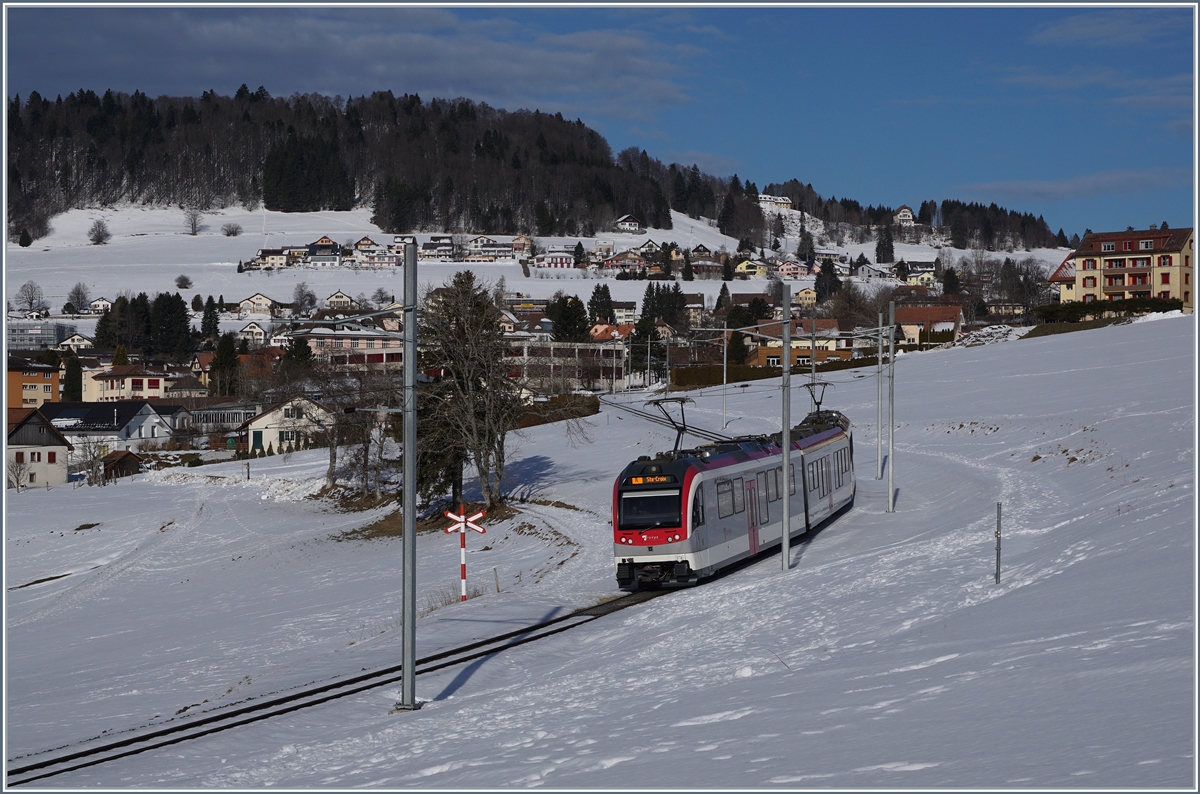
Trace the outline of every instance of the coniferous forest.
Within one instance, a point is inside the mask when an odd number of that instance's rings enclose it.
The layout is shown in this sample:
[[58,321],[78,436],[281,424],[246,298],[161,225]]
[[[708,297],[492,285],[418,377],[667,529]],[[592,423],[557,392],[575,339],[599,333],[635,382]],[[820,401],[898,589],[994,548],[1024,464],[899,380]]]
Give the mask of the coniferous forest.
[[[423,101],[419,96],[386,92],[346,99],[315,94],[272,97],[263,86],[253,91],[243,84],[231,98],[208,90],[199,97],[160,97],[83,89],[51,100],[36,93],[8,100],[8,235],[12,240],[44,237],[52,216],[73,208],[124,202],[179,206],[204,210],[238,205],[296,212],[370,206],[375,223],[388,232],[472,232],[488,234],[589,235],[609,231],[617,218],[630,213],[650,228],[671,229],[670,209],[715,219],[722,232],[763,246],[773,236],[756,201],[758,190],[753,183],[703,174],[696,166],[666,165],[635,147],[613,154],[605,138],[579,121],[527,109],[509,112],[465,99]],[[982,239],[986,247],[1003,235],[1027,246],[1054,245],[1054,236],[1042,219],[992,206],[947,201],[922,203],[920,222],[948,226],[957,248]],[[791,179],[762,191],[792,198],[793,206],[825,221],[863,227],[890,220],[892,207],[863,207],[851,199],[823,199],[810,186]]]

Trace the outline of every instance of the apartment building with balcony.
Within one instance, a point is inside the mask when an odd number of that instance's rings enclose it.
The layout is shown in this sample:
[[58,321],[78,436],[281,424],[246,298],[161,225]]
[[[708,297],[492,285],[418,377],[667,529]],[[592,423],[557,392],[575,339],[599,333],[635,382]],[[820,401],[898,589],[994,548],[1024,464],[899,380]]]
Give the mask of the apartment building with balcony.
[[1194,308],[1194,237],[1192,228],[1169,229],[1152,226],[1148,229],[1086,234],[1074,254],[1076,299],[1085,302],[1155,297],[1182,300],[1184,313],[1191,314]]

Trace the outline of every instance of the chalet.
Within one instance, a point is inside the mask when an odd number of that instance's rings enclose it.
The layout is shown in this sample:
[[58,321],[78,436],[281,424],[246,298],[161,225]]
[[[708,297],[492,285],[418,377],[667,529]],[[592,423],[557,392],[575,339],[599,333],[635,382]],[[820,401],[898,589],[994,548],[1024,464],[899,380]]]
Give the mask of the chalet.
[[699,260],[714,259],[714,252],[706,246],[702,244],[698,244],[690,249],[690,256],[693,262],[699,259]]
[[42,486],[52,486],[66,483],[68,479],[68,457],[74,447],[58,429],[36,408],[8,407],[7,412],[7,487]]
[[309,265],[313,267],[337,267],[341,265],[341,246],[327,236],[323,236],[316,241],[307,245],[306,258]]
[[94,339],[78,333],[75,333],[65,339],[58,345],[57,349],[61,351],[71,350],[75,352],[82,350],[89,350],[94,348]]
[[250,346],[255,347],[261,346],[264,342],[268,334],[267,330],[257,322],[252,321],[242,328],[238,333],[239,338],[247,341]]
[[256,259],[260,267],[267,268],[282,268],[287,267],[289,263],[287,254],[283,248],[263,248],[257,250]]
[[887,268],[880,265],[866,263],[856,266],[853,271],[855,276],[859,279],[865,281],[870,281],[888,278],[891,278],[891,273]]
[[435,235],[427,242],[422,244],[418,250],[418,258],[423,260],[444,261],[452,261],[454,257],[454,248],[452,235]]
[[379,249],[381,246],[368,237],[365,236],[353,244],[352,248],[357,252],[369,251]]
[[770,271],[769,266],[764,262],[756,260],[745,260],[737,265],[734,269],[736,275],[755,276],[767,276]]
[[159,368],[139,363],[114,366],[84,377],[83,399],[87,401],[108,402],[127,400],[158,400],[165,396],[167,388],[175,381],[191,375],[186,369],[170,369],[165,367]]
[[339,290],[325,299],[325,308],[332,310],[339,310],[356,309],[360,307],[358,303],[354,298]]
[[936,306],[897,306],[895,313],[895,322],[901,329],[906,344],[916,344],[930,341],[932,335],[948,335],[947,341],[957,340],[961,334],[964,321],[961,307],[954,305],[940,305]]
[[591,258],[598,263],[615,254],[615,247],[613,241],[605,241],[597,240],[595,243],[591,252]]
[[896,211],[893,216],[893,223],[902,226],[910,227],[915,225],[914,215],[912,209],[906,205],[901,205]]
[[278,304],[276,301],[260,293],[256,293],[253,295],[238,302],[239,313],[243,315],[254,315],[273,316],[277,310]]
[[90,302],[87,308],[89,313],[100,315],[106,313],[110,308],[111,310],[112,303],[105,298],[101,297]]
[[656,257],[660,254],[662,246],[651,239],[647,239],[643,244],[629,250],[638,254],[644,258],[651,258]]
[[791,260],[786,260],[778,266],[776,271],[781,279],[796,279],[803,275],[808,275],[808,268],[797,261]]
[[534,240],[526,236],[516,236],[512,242],[512,251],[514,256],[519,258],[528,257],[532,253],[534,245]]
[[615,221],[615,227],[617,231],[632,233],[642,233],[644,229],[643,225],[638,219],[631,215],[625,215]]
[[332,425],[332,415],[330,411],[306,396],[298,396],[270,406],[238,427],[239,444],[250,450],[264,451],[269,445],[276,453],[289,448],[304,448],[311,444],[313,438],[325,432],[326,428]]
[[604,268],[639,271],[646,269],[646,262],[644,258],[633,252],[629,251],[625,251],[605,259],[602,265]]

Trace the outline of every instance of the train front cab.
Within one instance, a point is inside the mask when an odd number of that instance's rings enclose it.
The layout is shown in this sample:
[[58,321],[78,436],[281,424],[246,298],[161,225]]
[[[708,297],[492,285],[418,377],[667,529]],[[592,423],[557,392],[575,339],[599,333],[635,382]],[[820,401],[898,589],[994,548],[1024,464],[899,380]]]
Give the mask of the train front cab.
[[696,584],[699,577],[692,567],[692,541],[684,505],[696,470],[685,461],[638,460],[626,468],[614,485],[614,552],[618,585],[623,590],[634,590],[647,587]]

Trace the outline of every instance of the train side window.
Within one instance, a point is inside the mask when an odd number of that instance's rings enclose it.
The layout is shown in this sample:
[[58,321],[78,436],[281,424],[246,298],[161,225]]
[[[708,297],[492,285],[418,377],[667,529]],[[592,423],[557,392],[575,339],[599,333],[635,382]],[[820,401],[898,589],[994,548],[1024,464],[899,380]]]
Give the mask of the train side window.
[[733,501],[734,513],[740,513],[745,511],[745,495],[743,478],[736,478],[732,481]]
[[765,478],[767,486],[767,493],[768,501],[777,501],[779,498],[778,475],[778,470],[774,469],[765,473]]
[[717,482],[717,496],[718,514],[719,518],[726,518],[734,514],[733,483],[729,481]]
[[795,468],[794,464],[789,464],[789,495],[793,495],[796,493],[795,472]]
[[841,488],[843,483],[843,467],[842,465],[843,451],[839,449],[835,454],[834,467],[836,488]]
[[818,490],[819,486],[819,482],[816,473],[816,462],[809,462],[807,465],[807,478],[810,490]]
[[692,513],[692,528],[704,525],[704,496],[703,483],[700,483],[695,490]]

